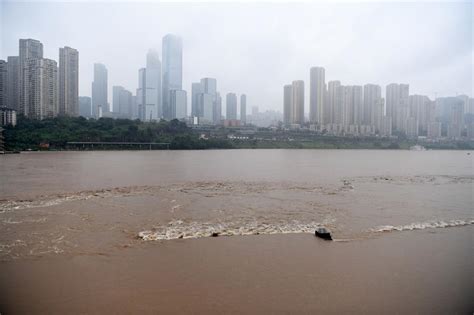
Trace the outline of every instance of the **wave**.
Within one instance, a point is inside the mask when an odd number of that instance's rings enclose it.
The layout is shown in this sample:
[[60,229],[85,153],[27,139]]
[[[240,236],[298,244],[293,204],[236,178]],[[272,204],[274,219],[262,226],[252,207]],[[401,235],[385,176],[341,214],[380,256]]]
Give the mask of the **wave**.
[[316,222],[304,223],[295,220],[288,222],[284,222],[270,223],[254,221],[248,222],[224,222],[220,223],[202,222],[191,222],[187,223],[181,220],[174,220],[163,226],[158,226],[151,230],[142,231],[138,233],[137,237],[142,240],[147,241],[182,239],[187,239],[217,236],[232,236],[255,235],[283,234],[304,233],[313,233],[317,227],[328,226],[326,222],[320,223]]
[[383,232],[402,231],[406,231],[419,230],[441,228],[456,227],[470,225],[474,224],[474,219],[469,219],[465,220],[458,220],[436,221],[431,221],[394,226],[392,225],[385,225],[379,226],[370,230],[372,232],[380,233]]

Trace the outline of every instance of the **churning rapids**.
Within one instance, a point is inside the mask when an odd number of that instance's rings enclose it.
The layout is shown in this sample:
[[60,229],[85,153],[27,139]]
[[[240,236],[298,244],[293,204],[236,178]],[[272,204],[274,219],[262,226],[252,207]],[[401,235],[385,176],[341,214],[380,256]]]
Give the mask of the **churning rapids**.
[[[472,157],[461,152],[345,151],[238,150],[234,151],[170,152],[70,152],[22,154],[16,157],[3,157],[1,172],[3,180],[0,196],[0,259],[7,260],[50,254],[93,255],[107,255],[116,250],[156,241],[200,238],[214,236],[233,236],[301,233],[313,233],[316,228],[323,226],[329,228],[336,241],[361,240],[381,236],[385,233],[428,230],[434,232],[449,228],[470,228],[474,223],[472,208]],[[229,167],[230,160],[235,167]]]

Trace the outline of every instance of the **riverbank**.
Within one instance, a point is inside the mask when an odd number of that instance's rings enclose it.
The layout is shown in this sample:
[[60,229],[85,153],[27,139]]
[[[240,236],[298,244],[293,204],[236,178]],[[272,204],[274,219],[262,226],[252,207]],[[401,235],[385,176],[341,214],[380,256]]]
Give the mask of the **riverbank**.
[[241,149],[389,149],[408,149],[416,144],[431,149],[458,150],[474,150],[474,141],[463,140],[455,141],[444,140],[435,142],[424,138],[416,140],[402,136],[392,137],[367,136],[363,137],[349,136],[333,136],[319,133],[308,130],[277,130],[247,126],[235,128],[227,128],[216,126],[204,126],[190,127],[178,120],[154,122],[143,122],[136,120],[102,118],[98,120],[81,118],[60,117],[52,119],[39,120],[19,119],[17,127],[9,126],[4,130],[5,150],[10,151],[38,150],[168,150]]

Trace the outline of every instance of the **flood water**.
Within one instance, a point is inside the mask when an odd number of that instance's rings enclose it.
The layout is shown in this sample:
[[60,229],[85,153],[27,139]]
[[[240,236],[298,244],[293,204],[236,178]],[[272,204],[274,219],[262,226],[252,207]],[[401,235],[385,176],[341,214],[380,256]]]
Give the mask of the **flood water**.
[[[437,249],[436,244],[448,244],[463,254],[472,244],[472,233],[474,225],[473,200],[473,156],[463,151],[391,151],[357,150],[212,150],[208,151],[176,151],[36,152],[0,156],[0,260],[10,268],[19,262],[31,264],[26,270],[34,270],[41,262],[66,258],[116,255],[122,259],[133,251],[140,251],[132,257],[143,256],[143,252],[169,251],[170,244],[182,244],[189,253],[194,247],[206,252],[209,242],[195,243],[214,234],[223,236],[221,246],[241,246],[251,238],[252,252],[265,252],[267,240],[280,240],[287,244],[298,237],[312,234],[317,227],[324,226],[331,230],[335,241],[346,247],[343,255],[356,255],[356,248],[370,248],[370,242],[391,239],[378,247],[397,246],[385,249],[390,253],[405,252],[400,245],[412,238]],[[461,277],[472,275],[472,269],[461,269]],[[16,278],[9,276],[3,279],[13,284]],[[313,246],[303,240],[301,249]],[[460,239],[459,246],[449,240]],[[201,310],[223,310],[210,307]],[[271,308],[259,311],[277,311]],[[168,312],[177,309],[165,308]],[[296,279],[305,275],[294,275]]]
[[[138,236],[145,240],[206,237],[215,232],[224,235],[268,234],[310,232],[320,225],[331,229],[336,239],[345,240],[371,237],[375,233],[418,229],[454,227],[473,224],[473,157],[462,151],[389,151],[355,150],[218,150],[214,151],[70,152],[31,153],[1,157],[0,226],[0,258],[34,255],[38,253],[88,250],[88,239],[95,245],[99,236],[101,249],[107,251],[109,245],[124,240],[123,236]],[[118,231],[124,234],[119,237],[107,235]]]

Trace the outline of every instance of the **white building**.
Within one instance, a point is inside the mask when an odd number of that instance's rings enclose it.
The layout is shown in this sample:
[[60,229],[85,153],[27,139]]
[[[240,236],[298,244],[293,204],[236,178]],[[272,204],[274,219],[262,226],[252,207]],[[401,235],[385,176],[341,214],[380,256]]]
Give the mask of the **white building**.
[[310,123],[322,125],[327,122],[324,121],[325,98],[326,94],[325,73],[325,69],[321,67],[312,67],[310,70],[310,111],[309,113]]
[[57,62],[49,59],[39,59],[33,58],[28,60],[28,67],[27,71],[28,75],[25,81],[29,83],[28,90],[28,97],[26,105],[28,109],[28,117],[36,119],[52,118],[58,114],[58,73]]

